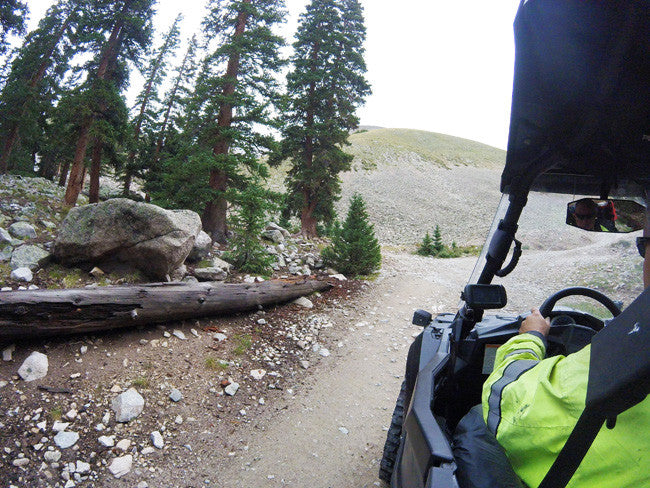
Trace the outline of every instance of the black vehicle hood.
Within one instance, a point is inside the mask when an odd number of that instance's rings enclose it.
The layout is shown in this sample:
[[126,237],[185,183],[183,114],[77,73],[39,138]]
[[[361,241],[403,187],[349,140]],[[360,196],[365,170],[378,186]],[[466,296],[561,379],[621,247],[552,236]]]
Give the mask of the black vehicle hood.
[[650,0],[617,2],[589,0],[528,0],[521,3],[514,23],[516,51],[512,106],[506,165],[502,174],[501,191],[505,193],[525,193],[530,189],[564,193],[607,194],[611,188],[631,188],[635,192],[650,179]]

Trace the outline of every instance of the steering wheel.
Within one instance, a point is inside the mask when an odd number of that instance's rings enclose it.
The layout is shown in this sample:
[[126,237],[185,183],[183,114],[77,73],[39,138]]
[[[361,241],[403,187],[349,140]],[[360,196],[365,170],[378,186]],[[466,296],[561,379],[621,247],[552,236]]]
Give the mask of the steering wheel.
[[[545,317],[549,316],[555,305],[560,299],[570,296],[585,296],[595,300],[607,308],[608,311],[615,317],[621,313],[620,309],[609,297],[598,291],[584,287],[571,287],[559,291],[550,296],[539,308],[541,315]],[[599,329],[602,328],[602,321]]]

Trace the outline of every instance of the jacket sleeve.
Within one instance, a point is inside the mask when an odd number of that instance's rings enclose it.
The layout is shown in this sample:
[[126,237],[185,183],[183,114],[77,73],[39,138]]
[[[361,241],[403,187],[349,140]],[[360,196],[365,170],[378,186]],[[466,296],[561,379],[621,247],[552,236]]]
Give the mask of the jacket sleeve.
[[495,434],[501,419],[501,402],[504,389],[520,377],[524,373],[536,365],[544,358],[546,349],[546,341],[543,335],[537,332],[528,332],[512,338],[497,350],[493,372],[489,376],[483,387],[482,401],[484,418],[490,431]]

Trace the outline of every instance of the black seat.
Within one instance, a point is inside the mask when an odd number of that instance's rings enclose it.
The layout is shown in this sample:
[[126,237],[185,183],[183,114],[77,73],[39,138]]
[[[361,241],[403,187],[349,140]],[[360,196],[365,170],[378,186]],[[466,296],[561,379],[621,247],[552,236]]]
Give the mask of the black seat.
[[453,436],[453,452],[457,467],[456,475],[460,488],[524,488],[525,486],[515,473],[509,461],[503,448],[488,429],[482,415],[482,408],[480,404],[472,408],[459,422]]

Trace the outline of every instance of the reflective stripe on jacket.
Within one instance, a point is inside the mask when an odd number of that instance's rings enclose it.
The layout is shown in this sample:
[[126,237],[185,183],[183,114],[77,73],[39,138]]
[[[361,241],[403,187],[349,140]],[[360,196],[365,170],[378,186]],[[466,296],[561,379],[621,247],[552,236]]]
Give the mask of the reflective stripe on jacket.
[[[555,460],[584,409],[589,368],[590,346],[566,357],[560,356],[544,359],[545,345],[542,339],[529,332],[512,338],[497,350],[494,370],[484,385],[482,398],[484,419],[506,451],[515,471],[528,486],[537,487]],[[621,414],[612,430],[603,427],[567,487],[582,487],[614,488],[631,487],[650,487],[650,401],[647,397],[643,402]]]

